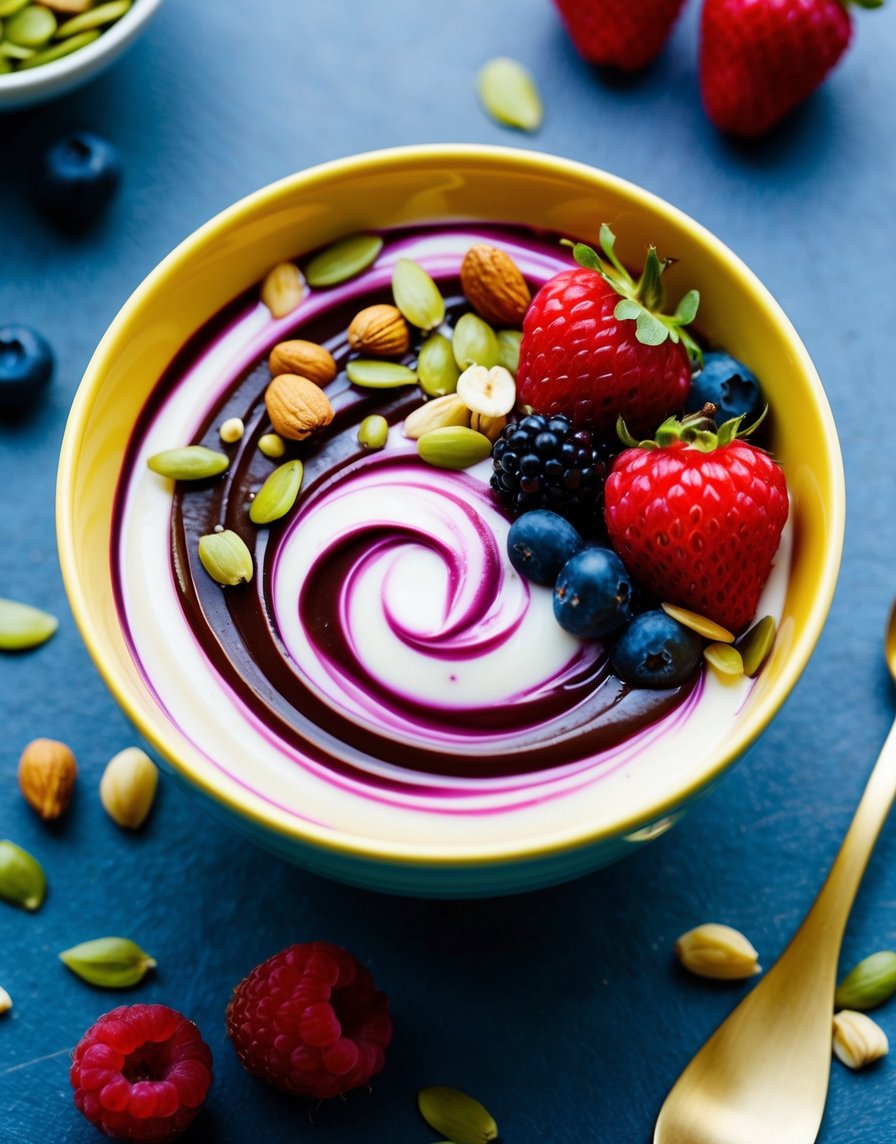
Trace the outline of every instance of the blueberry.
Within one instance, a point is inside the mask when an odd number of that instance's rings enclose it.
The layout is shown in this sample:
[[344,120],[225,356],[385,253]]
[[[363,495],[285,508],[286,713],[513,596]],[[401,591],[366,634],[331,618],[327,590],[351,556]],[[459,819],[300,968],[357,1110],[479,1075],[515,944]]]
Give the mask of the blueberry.
[[575,528],[561,516],[548,510],[540,509],[524,513],[512,524],[507,537],[507,548],[511,565],[525,578],[539,585],[552,585],[564,564],[583,547],[583,540]]
[[645,688],[662,689],[676,687],[685,682],[697,668],[702,658],[703,640],[697,633],[685,627],[661,610],[651,610],[636,616],[625,628],[617,640],[611,656],[613,670],[625,682]]
[[24,325],[12,324],[0,328],[0,410],[20,410],[35,401],[49,382],[54,368],[53,354],[48,343],[39,333]]
[[555,585],[553,604],[555,617],[562,628],[581,638],[598,638],[614,633],[630,618],[631,610],[632,582],[621,560],[611,549],[590,546],[572,556],[561,569]]
[[686,411],[698,411],[709,401],[719,409],[718,423],[743,415],[748,422],[759,416],[765,403],[758,379],[745,365],[727,353],[720,351],[705,353],[702,368],[693,378],[690,391],[685,406]]
[[122,163],[117,149],[110,143],[91,132],[75,131],[59,139],[44,152],[39,162],[35,182],[35,191],[40,202],[50,215],[62,223],[81,227],[94,220],[103,211],[118,189],[122,176]]

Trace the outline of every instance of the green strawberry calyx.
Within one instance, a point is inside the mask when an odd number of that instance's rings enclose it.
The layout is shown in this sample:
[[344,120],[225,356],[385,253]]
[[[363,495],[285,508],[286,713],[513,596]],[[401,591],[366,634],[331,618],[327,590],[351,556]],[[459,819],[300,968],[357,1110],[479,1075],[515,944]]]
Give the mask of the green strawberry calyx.
[[736,440],[748,437],[759,427],[767,413],[767,405],[756,421],[747,427],[741,428],[744,415],[729,419],[717,427],[715,419],[717,408],[713,403],[706,403],[699,411],[688,414],[681,418],[674,416],[668,418],[659,426],[653,439],[638,440],[632,436],[621,416],[617,421],[617,435],[626,446],[648,449],[658,449],[680,442],[705,453],[709,453]]
[[702,359],[702,351],[692,336],[685,328],[696,316],[700,299],[698,290],[689,290],[681,299],[674,313],[670,315],[663,312],[665,297],[662,276],[667,267],[673,264],[674,259],[661,259],[653,245],[649,246],[642,274],[636,282],[615,253],[616,235],[607,224],[601,224],[599,242],[603,257],[587,244],[563,240],[565,245],[571,246],[574,258],[582,267],[596,271],[621,297],[614,310],[614,316],[618,321],[633,320],[636,325],[635,336],[642,344],[656,346],[663,344],[667,339],[684,345],[690,357],[699,363]]

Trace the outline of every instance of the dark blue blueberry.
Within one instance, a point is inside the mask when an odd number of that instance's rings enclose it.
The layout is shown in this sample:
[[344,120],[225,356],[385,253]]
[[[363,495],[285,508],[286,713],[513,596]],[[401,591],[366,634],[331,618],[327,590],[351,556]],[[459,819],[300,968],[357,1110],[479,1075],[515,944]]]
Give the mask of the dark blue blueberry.
[[0,328],[0,409],[11,410],[23,409],[37,399],[50,381],[54,366],[54,357],[48,342],[33,329],[20,324],[11,324]]
[[75,131],[53,143],[41,156],[36,174],[35,191],[39,201],[51,216],[64,224],[82,226],[92,221],[101,214],[118,189],[122,176],[122,163],[117,149],[110,143],[91,132]]
[[510,562],[519,573],[532,582],[542,585],[553,585],[561,569],[568,560],[583,547],[583,540],[575,528],[564,518],[549,510],[539,509],[522,514],[511,526],[507,539],[507,546]]
[[699,411],[708,401],[718,407],[719,412],[715,420],[719,423],[743,415],[748,423],[758,417],[764,405],[764,398],[757,378],[747,367],[725,352],[709,352],[704,355],[702,370],[693,377],[685,408],[687,412]]
[[694,673],[702,660],[703,640],[699,635],[658,609],[641,613],[632,620],[621,633],[612,651],[611,661],[614,672],[625,682],[644,688],[658,689],[673,688],[682,684]]
[[613,633],[625,624],[631,614],[632,582],[621,560],[610,548],[590,547],[579,552],[566,562],[560,572],[555,585],[553,602],[554,614],[561,627],[580,638],[600,638]]

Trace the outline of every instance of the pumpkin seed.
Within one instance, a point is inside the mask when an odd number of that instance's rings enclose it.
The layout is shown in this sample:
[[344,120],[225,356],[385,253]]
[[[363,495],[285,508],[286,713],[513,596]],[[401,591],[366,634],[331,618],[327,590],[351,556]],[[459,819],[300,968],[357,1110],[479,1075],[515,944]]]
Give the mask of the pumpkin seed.
[[84,942],[63,951],[58,955],[64,964],[85,982],[104,988],[129,988],[140,982],[150,968],[157,966],[156,960],[147,954],[134,942],[128,939],[116,937],[105,937]]
[[437,285],[424,268],[411,259],[399,258],[394,265],[392,280],[392,289],[395,305],[412,325],[424,331],[429,331],[440,325],[445,316],[445,304]]
[[334,285],[355,277],[372,264],[378,256],[383,246],[383,240],[380,236],[372,234],[358,234],[339,240],[312,258],[305,268],[305,278],[309,285],[316,288]]
[[752,627],[739,642],[738,647],[742,657],[744,666],[744,673],[751,678],[756,676],[764,665],[773,647],[776,635],[776,624],[774,618],[770,616],[765,616]]
[[418,1091],[418,1107],[422,1116],[431,1127],[456,1144],[485,1144],[496,1139],[498,1132],[495,1120],[480,1102],[458,1090],[443,1086],[429,1086]]
[[385,417],[376,414],[363,418],[358,430],[358,440],[362,447],[369,450],[378,450],[383,448],[387,442],[389,427]]
[[32,855],[11,841],[3,840],[0,844],[0,897],[13,904],[31,911],[38,909],[44,900],[46,893],[46,880],[42,867]]
[[261,525],[270,523],[284,516],[294,505],[300,489],[303,477],[303,463],[298,458],[279,466],[267,478],[252,502],[249,514],[253,523]]
[[57,40],[107,25],[120,19],[130,8],[133,0],[111,0],[74,17],[60,25],[56,33]]
[[49,42],[57,28],[57,21],[55,16],[49,9],[38,6],[33,6],[23,9],[7,21],[4,26],[4,37],[9,42],[29,48],[38,48]]
[[472,365],[479,365],[489,369],[499,363],[500,351],[498,340],[492,328],[477,315],[472,313],[467,313],[460,318],[455,326],[452,343],[453,352],[456,363],[463,371]]
[[671,618],[709,640],[729,644],[734,642],[735,637],[729,630],[709,619],[693,611],[668,603],[662,603],[662,608]]
[[0,45],[0,57],[4,58],[8,60],[23,61],[27,60],[36,54],[34,49],[26,47],[6,41],[3,41]]
[[532,76],[527,69],[516,60],[506,57],[498,57],[487,62],[478,74],[478,92],[483,105],[490,115],[500,123],[527,131],[535,131],[542,124],[543,112],[541,99]]
[[709,644],[704,648],[703,655],[707,662],[723,675],[733,677],[743,675],[743,663],[739,651],[729,643],[714,642]]
[[254,569],[251,553],[242,538],[233,530],[224,530],[200,537],[198,545],[199,558],[206,571],[215,581],[223,586],[235,586],[243,582],[251,581]]
[[286,448],[285,441],[278,435],[274,433],[269,433],[261,436],[258,442],[258,447],[262,454],[271,459],[279,459],[285,455]]
[[432,334],[420,348],[416,367],[421,388],[428,396],[437,398],[455,392],[460,371],[454,358],[451,342],[441,334]]
[[519,365],[520,346],[522,334],[519,330],[506,329],[498,331],[496,335],[499,349],[499,364],[508,370],[515,378]]
[[193,445],[164,451],[147,458],[147,465],[152,471],[174,480],[197,480],[206,479],[223,473],[229,465],[229,459],[224,453],[212,450],[204,446]]
[[26,650],[44,643],[54,634],[58,627],[58,620],[55,616],[29,605],[7,599],[0,598],[0,650],[9,651]]
[[492,443],[485,435],[465,426],[451,425],[431,430],[418,437],[418,455],[429,464],[439,468],[457,470],[465,469],[487,458],[491,453]]
[[12,15],[18,12],[27,6],[32,0],[0,0],[0,18],[4,18]]
[[355,359],[347,364],[346,373],[350,381],[357,385],[368,388],[392,388],[403,385],[416,384],[418,379],[415,371],[404,365],[370,359]]
[[835,994],[834,1003],[835,1009],[866,1010],[882,1004],[896,993],[896,951],[884,950],[870,955],[857,964],[838,984]]
[[50,63],[62,58],[86,46],[96,40],[101,34],[99,30],[93,30],[71,36],[43,50],[36,53],[21,63],[20,70],[28,69]]

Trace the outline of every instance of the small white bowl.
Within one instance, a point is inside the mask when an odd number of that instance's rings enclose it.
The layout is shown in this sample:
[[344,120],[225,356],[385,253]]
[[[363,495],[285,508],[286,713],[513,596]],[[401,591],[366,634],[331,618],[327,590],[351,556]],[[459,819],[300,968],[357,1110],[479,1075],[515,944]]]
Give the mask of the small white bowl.
[[142,32],[163,0],[135,0],[128,12],[91,43],[67,56],[41,66],[0,75],[0,112],[45,101],[59,96],[97,76],[118,57]]

